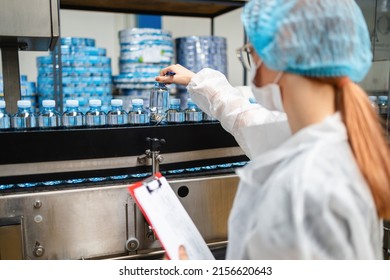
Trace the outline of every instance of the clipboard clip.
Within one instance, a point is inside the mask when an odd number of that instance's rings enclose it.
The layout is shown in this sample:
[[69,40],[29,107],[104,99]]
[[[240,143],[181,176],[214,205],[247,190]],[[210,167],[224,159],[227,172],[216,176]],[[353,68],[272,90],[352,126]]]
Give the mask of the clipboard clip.
[[[147,188],[148,192],[151,193],[156,190],[161,188],[162,186],[162,181],[161,183],[160,178],[153,176],[151,176],[143,181],[143,185]],[[158,184],[153,184],[155,182]]]

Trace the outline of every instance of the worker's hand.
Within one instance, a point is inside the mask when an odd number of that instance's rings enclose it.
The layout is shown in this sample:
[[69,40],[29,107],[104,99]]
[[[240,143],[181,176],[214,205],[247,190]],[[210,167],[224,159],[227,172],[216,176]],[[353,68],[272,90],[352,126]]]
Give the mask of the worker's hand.
[[179,248],[179,259],[182,260],[187,260],[189,259],[186,251],[183,245],[182,244]]
[[[160,76],[157,76],[156,79],[157,82],[168,84],[173,84],[171,83],[187,86],[191,80],[195,73],[180,65],[180,64],[176,64],[165,68],[160,71]],[[168,75],[166,74],[170,72],[176,73],[173,75]]]
[[[179,260],[187,260],[189,259],[185,249],[183,245],[182,244],[179,248]],[[165,260],[168,260],[167,254],[166,256],[165,254],[163,259]]]

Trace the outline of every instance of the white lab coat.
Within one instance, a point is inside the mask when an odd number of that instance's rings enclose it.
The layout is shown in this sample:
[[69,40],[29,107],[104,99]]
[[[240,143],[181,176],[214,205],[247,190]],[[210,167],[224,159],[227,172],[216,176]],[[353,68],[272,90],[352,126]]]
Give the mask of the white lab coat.
[[[228,82],[223,74],[211,69],[207,68],[202,70],[193,77],[187,88],[189,95],[204,112],[219,120],[223,128],[234,136],[238,144],[249,158],[251,158],[271,148],[275,148],[289,137],[291,133],[287,120],[286,114],[280,112],[268,110],[258,104],[251,104],[248,97],[243,95],[239,89],[231,86]],[[249,139],[257,139],[257,145],[248,145]]]
[[[245,167],[236,171],[240,178],[240,183],[229,218],[227,259],[382,259],[382,221],[378,218],[372,196],[358,168],[348,143],[346,130],[339,113],[329,117],[321,123],[304,128],[289,138],[289,128],[283,132],[283,126],[278,126],[278,133],[272,134],[272,121],[284,122],[277,113],[268,111],[258,105],[246,103],[237,90],[230,86],[222,74],[210,69],[204,69],[194,76],[188,87],[191,96],[200,107],[220,120],[224,128],[235,136],[237,141],[244,150],[250,152],[251,162]],[[264,122],[268,128],[261,130],[277,139],[276,144],[262,139],[262,134],[257,132],[243,133],[243,129],[252,130],[259,130]],[[265,147],[253,149],[255,145],[265,145]],[[246,134],[256,138],[245,138]]]

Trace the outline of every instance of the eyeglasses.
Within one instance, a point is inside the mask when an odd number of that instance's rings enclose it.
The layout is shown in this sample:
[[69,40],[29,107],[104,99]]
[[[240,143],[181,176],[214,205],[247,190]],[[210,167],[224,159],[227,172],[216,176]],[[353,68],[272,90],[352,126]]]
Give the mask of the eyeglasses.
[[251,54],[253,51],[253,47],[251,46],[252,45],[248,43],[246,44],[240,48],[239,47],[236,51],[237,58],[239,59],[243,66],[245,70],[250,70],[252,65],[253,65],[253,60]]

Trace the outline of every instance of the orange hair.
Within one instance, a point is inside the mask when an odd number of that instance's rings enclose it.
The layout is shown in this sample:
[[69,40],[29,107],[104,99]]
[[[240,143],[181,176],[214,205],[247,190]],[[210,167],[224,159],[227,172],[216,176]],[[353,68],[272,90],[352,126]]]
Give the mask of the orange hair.
[[346,76],[339,78],[324,78],[314,79],[333,84],[338,92],[336,103],[336,107],[340,112],[347,131],[350,145],[360,170],[369,186],[376,206],[377,212],[379,217],[385,219],[390,219],[390,151],[389,147],[380,118],[372,106],[365,91],[358,85],[349,80]]
[[390,219],[390,153],[388,143],[386,140],[383,128],[380,122],[378,114],[374,110],[366,94],[361,87],[354,83],[350,82],[340,88],[340,92],[338,95],[338,106],[347,129],[351,147],[359,167],[369,186],[374,199],[379,217],[386,219]]

